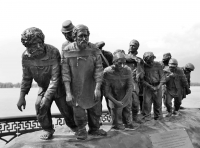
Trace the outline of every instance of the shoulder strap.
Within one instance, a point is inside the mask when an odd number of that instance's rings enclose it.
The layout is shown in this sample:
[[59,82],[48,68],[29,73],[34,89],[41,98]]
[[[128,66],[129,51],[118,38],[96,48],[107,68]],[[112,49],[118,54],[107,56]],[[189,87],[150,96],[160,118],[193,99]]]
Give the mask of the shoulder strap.
[[97,55],[101,54],[101,52],[98,48],[98,50],[96,49],[94,50],[88,50],[74,51],[66,51],[64,52],[64,56],[65,58],[72,57],[81,57],[93,55]]
[[102,58],[105,62],[108,68],[109,64],[107,60],[103,54],[102,55],[102,51],[100,54]]
[[115,76],[117,75],[113,76],[112,74],[107,74],[109,75],[106,75],[105,79],[114,80],[121,80],[124,79],[122,80],[127,79],[131,78],[131,75]]
[[60,63],[58,61],[58,59],[51,59],[49,60],[22,60],[22,66],[49,66]]

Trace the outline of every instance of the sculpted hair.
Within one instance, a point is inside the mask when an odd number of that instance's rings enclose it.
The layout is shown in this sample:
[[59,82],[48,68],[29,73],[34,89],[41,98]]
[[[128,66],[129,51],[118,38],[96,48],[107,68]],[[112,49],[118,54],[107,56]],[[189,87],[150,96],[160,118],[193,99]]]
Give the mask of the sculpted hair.
[[77,35],[78,31],[83,30],[87,30],[88,35],[89,37],[90,33],[88,27],[84,25],[77,25],[77,26],[73,28],[72,36],[74,40],[75,40],[75,39]]
[[45,36],[42,31],[43,30],[39,30],[41,29],[34,27],[33,27],[26,29],[21,35],[21,40],[22,44],[26,47],[28,47],[33,43],[41,42],[44,43]]

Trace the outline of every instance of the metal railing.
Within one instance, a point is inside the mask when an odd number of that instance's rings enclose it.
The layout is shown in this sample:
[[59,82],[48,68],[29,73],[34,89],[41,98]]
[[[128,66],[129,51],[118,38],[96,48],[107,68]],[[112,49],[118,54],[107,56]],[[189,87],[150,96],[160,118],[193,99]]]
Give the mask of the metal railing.
[[[3,140],[6,144],[18,136],[22,135],[23,134],[36,131],[41,130],[41,127],[37,119],[36,115],[28,115],[26,116],[20,116],[8,117],[0,118],[0,140]],[[61,125],[65,125],[65,123],[64,119],[61,114],[57,113],[58,114],[52,114],[53,123],[54,127],[58,125],[63,126]],[[110,115],[108,111],[104,110],[102,113],[101,120],[102,124],[110,124],[112,120]],[[9,140],[7,140],[6,136],[10,136]]]

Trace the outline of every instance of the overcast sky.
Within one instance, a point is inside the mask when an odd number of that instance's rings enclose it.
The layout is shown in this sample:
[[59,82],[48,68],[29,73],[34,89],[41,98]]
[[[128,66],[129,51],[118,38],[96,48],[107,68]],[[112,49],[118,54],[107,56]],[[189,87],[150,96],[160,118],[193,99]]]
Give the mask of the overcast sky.
[[0,3],[0,23],[1,21],[0,28],[0,82],[11,82],[15,83],[21,81],[22,72],[21,61],[21,55],[25,49],[20,40],[21,34],[26,28],[33,27],[37,27],[41,29],[45,35],[45,42],[54,46],[61,50],[61,46],[65,39],[60,30],[64,20],[71,20],[74,25],[83,24],[89,27],[90,33],[90,42],[95,43],[99,41],[104,41],[106,44],[104,49],[112,52],[117,49],[123,49],[127,53],[130,40],[137,39],[140,43],[139,52],[138,56],[142,57],[145,51],[150,51],[154,52],[157,61],[161,61],[163,53],[170,52],[172,57],[177,59],[180,67],[189,62],[193,63],[195,66],[195,70],[192,74],[191,82],[200,82],[199,76],[200,72],[200,18],[200,0],[1,0]]

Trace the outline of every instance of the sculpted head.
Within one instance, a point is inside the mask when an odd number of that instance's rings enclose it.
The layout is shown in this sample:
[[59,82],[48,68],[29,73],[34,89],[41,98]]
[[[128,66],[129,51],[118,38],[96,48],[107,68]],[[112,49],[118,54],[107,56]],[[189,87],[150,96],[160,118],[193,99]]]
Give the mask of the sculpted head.
[[29,28],[23,31],[23,33],[21,35],[21,41],[23,45],[27,48],[28,53],[32,56],[38,55],[44,52],[44,41],[45,37],[41,29],[34,27],[30,27],[32,28]]
[[139,47],[139,42],[136,40],[134,39],[130,41],[129,45],[129,49],[128,53],[130,53],[136,55],[139,53],[137,51]]
[[143,56],[143,60],[148,64],[151,65],[154,61],[155,57],[156,58],[153,53],[154,52],[145,52]]
[[187,73],[191,73],[189,72],[194,71],[195,68],[193,64],[191,63],[187,63],[184,68],[184,71]]
[[172,56],[171,57],[171,53],[166,53],[162,55],[164,56],[163,57],[162,61],[168,63]]
[[125,66],[126,62],[125,54],[124,54],[123,50],[116,50],[113,54],[113,65],[115,65],[115,68],[119,70],[120,70]]
[[75,41],[74,40],[72,36],[72,34],[74,26],[70,20],[67,20],[63,22],[62,26],[61,31],[65,37],[66,39],[67,40],[71,42]]
[[89,37],[90,33],[88,27],[84,25],[80,24],[82,25],[76,25],[78,26],[74,27],[72,35],[74,39],[74,40],[77,44],[77,45],[80,49],[84,49],[86,48],[89,41]]
[[172,58],[169,60],[169,68],[171,72],[172,70],[172,72],[176,69],[178,65],[178,61],[176,59]]

